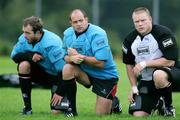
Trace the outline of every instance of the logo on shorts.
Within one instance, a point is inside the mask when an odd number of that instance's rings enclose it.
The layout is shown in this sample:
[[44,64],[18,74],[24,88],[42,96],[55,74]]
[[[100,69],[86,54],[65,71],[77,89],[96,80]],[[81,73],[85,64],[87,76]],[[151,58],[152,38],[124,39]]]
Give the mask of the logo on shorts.
[[134,103],[130,104],[130,107],[132,107],[136,106],[136,102],[132,102]]
[[23,98],[28,98],[28,95],[25,93],[22,94]]
[[105,89],[104,89],[100,92],[106,95],[107,93]]

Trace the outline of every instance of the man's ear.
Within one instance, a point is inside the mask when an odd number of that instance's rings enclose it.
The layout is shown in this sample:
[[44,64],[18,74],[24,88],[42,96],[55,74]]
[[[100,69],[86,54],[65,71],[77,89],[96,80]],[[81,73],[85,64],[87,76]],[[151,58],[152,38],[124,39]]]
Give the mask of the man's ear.
[[88,23],[88,17],[85,17],[85,19]]

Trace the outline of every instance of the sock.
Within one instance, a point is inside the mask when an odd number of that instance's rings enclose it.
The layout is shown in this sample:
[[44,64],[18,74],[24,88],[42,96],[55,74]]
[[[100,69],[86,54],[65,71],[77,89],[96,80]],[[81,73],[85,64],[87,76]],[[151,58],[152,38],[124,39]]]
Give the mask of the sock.
[[165,102],[165,106],[168,107],[170,107],[172,104],[172,83],[170,86],[160,89],[161,94],[164,98]]
[[31,82],[31,78],[29,74],[19,74],[19,79],[21,90],[22,95],[24,103],[25,108],[27,109],[31,109],[31,88],[32,90]]
[[75,113],[77,113],[76,106],[76,97],[77,87],[75,79],[70,79],[72,80],[62,80],[62,84],[64,88],[64,92],[67,97],[67,98],[70,102],[70,104],[69,108],[71,108],[73,113],[77,114]]

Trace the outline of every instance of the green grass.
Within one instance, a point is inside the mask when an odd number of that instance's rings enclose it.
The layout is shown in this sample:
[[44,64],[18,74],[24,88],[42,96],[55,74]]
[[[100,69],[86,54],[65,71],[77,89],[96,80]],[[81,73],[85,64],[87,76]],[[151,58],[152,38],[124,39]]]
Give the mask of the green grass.
[[15,63],[9,58],[11,57],[4,57],[0,56],[0,74],[11,73],[16,73],[17,72],[16,69],[17,71],[16,67],[17,68]]
[[[79,116],[72,119],[79,120],[93,120],[91,119],[98,120],[118,120],[116,119],[123,120],[157,120],[164,119],[168,120],[172,119],[175,120],[179,120],[180,116],[180,106],[178,102],[180,98],[180,94],[178,93],[173,93],[174,106],[176,107],[176,118],[166,118],[155,115],[151,117],[141,118],[136,118],[131,116],[127,113],[128,107],[128,102],[127,98],[130,87],[130,85],[126,77],[125,67],[124,66],[120,61],[121,60],[117,60],[118,69],[120,73],[120,80],[118,84],[118,91],[117,96],[120,98],[123,110],[123,113],[119,115],[114,114],[109,116],[96,116],[95,113],[95,102],[96,98],[95,94],[92,93],[90,89],[87,89],[80,85],[78,85],[77,101],[77,105]],[[68,119],[66,118],[62,115],[52,115],[50,112],[49,101],[50,103],[50,91],[46,89],[41,89],[37,88],[32,90],[32,99],[33,115],[29,116],[24,116],[20,114],[20,112],[23,106],[20,89],[18,88],[13,88],[3,87],[5,88],[0,88],[0,120],[64,120]],[[15,64],[7,57],[0,57],[0,74],[9,73],[16,73],[16,64]]]

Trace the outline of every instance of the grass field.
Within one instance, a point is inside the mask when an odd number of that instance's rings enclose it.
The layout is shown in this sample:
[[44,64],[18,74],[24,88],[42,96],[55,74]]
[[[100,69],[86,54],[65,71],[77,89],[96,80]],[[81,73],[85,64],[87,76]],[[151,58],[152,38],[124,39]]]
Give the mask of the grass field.
[[[180,118],[180,106],[178,102],[180,98],[180,94],[178,93],[173,93],[174,107],[175,105],[176,111],[176,118],[166,118],[155,115],[153,115],[150,117],[141,118],[137,118],[130,116],[127,112],[128,107],[128,103],[127,98],[130,87],[129,83],[126,77],[126,74],[124,66],[118,59],[117,61],[118,69],[120,73],[120,80],[118,84],[118,86],[119,86],[117,95],[120,99],[122,106],[123,110],[123,114],[115,114],[108,116],[97,116],[96,117],[94,107],[95,109],[95,96],[91,91],[91,90],[85,88],[80,85],[78,85],[77,101],[77,104],[79,116],[74,118],[70,118],[70,119],[81,120],[101,120],[99,119],[108,120],[118,120],[116,119],[123,120],[157,120],[164,119],[168,120],[172,119],[175,120],[179,120]],[[46,89],[42,89],[36,88],[32,90],[32,99],[33,115],[29,116],[24,116],[20,114],[20,112],[23,106],[20,90],[21,89],[17,88],[3,87],[5,88],[0,88],[0,120],[65,120],[69,118],[66,118],[62,115],[54,115],[50,114],[49,102],[50,100],[50,91]],[[0,74],[9,73],[16,73],[16,65],[7,57],[0,57]]]

